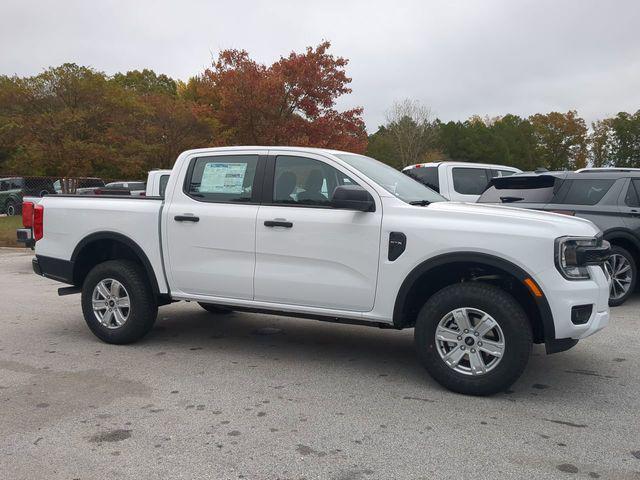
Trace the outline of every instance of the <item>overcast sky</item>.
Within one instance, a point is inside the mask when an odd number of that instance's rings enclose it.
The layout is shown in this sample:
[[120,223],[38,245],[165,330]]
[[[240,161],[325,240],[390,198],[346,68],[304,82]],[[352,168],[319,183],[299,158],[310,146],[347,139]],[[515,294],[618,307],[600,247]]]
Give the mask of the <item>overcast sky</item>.
[[90,66],[108,73],[147,68],[184,80],[204,69],[221,48],[247,49],[256,60],[269,63],[293,50],[300,51],[325,39],[331,40],[333,53],[350,59],[347,71],[352,80],[353,93],[340,102],[339,107],[363,106],[368,129],[373,132],[384,120],[386,111],[395,99],[414,98],[431,107],[435,115],[444,120],[463,120],[473,114],[494,116],[509,113],[521,114],[575,109],[589,121],[617,112],[640,110],[640,1],[636,0],[559,0],[395,1],[277,1],[132,0],[126,1],[0,0],[0,74],[30,75],[68,61]]

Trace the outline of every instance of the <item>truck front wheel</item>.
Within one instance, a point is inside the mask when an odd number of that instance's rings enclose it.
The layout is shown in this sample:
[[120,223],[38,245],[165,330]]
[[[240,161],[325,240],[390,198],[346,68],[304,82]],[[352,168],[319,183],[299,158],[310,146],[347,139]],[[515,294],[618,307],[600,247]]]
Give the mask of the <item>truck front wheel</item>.
[[136,263],[126,260],[112,260],[97,265],[89,273],[84,282],[82,290],[82,307],[85,320],[92,332],[102,341],[113,344],[125,344],[137,341],[150,331],[156,321],[158,305],[143,269]]
[[472,395],[489,395],[506,390],[524,371],[530,355],[532,344],[531,328],[523,309],[511,295],[497,287],[481,283],[458,283],[444,288],[432,296],[419,312],[414,332],[417,351],[425,367],[433,378],[442,385],[455,392]]

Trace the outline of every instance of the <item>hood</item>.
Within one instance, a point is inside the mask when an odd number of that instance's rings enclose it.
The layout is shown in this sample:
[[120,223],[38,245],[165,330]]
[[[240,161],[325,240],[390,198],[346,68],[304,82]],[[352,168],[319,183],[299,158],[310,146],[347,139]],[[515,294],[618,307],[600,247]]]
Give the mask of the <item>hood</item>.
[[599,231],[598,227],[588,220],[567,215],[507,206],[456,202],[436,202],[431,204],[426,208],[445,213],[456,213],[477,216],[484,216],[491,217],[491,220],[502,221],[506,223],[533,223],[541,226],[544,224],[558,231],[562,235],[591,236],[596,235]]

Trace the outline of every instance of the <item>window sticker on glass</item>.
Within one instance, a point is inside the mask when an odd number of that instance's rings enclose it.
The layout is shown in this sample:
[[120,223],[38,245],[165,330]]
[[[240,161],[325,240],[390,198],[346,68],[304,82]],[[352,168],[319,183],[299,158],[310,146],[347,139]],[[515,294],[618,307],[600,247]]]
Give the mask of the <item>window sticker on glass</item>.
[[202,193],[217,193],[238,194],[243,192],[243,183],[247,168],[247,163],[217,163],[208,163],[205,165],[199,190]]

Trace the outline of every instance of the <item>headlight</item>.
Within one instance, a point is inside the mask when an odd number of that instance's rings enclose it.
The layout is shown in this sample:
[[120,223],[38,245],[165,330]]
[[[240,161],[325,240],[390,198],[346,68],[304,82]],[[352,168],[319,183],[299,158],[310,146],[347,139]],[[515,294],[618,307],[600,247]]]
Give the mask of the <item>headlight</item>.
[[585,280],[590,278],[588,269],[583,263],[579,261],[578,247],[598,247],[598,239],[591,237],[559,237],[555,243],[555,264],[560,273],[568,280]]

